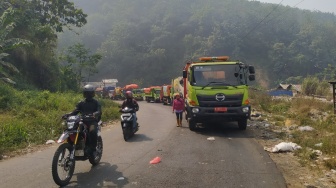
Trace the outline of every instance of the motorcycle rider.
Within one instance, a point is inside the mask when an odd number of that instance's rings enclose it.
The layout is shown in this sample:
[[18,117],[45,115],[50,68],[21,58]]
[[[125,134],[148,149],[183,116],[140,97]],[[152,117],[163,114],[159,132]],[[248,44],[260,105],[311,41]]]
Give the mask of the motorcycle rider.
[[95,89],[93,85],[87,85],[83,86],[83,96],[85,99],[79,102],[76,106],[75,110],[70,113],[64,115],[61,117],[66,118],[72,115],[76,115],[79,113],[82,115],[93,115],[95,119],[91,120],[83,120],[83,123],[88,126],[89,131],[88,138],[88,147],[89,145],[88,151],[89,155],[94,155],[95,151],[96,151],[97,141],[98,122],[100,121],[102,112],[101,108],[101,104],[95,99],[94,100],[95,93]]
[[140,110],[139,109],[139,106],[137,102],[133,97],[133,95],[131,91],[126,91],[125,95],[126,97],[126,98],[123,102],[121,106],[121,110],[122,109],[126,107],[135,109],[134,110],[133,115],[134,116],[133,121],[133,128],[137,128],[138,127],[137,122],[136,111]]

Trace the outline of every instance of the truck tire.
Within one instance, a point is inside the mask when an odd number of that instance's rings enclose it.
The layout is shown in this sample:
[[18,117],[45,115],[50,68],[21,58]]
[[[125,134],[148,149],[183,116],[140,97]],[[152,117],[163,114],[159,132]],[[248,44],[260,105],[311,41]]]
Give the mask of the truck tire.
[[238,126],[240,130],[246,130],[247,124],[247,119],[241,119],[243,120],[238,120]]
[[195,131],[196,129],[196,122],[192,120],[189,120],[188,123],[189,128],[191,131]]

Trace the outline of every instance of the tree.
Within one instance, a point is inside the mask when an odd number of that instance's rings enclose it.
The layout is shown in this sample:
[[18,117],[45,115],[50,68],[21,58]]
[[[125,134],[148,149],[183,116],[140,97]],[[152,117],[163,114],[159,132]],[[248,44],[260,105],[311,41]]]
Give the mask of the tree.
[[[100,54],[94,54],[90,55],[90,50],[86,48],[83,44],[78,43],[69,47],[67,50],[66,55],[64,55],[61,59],[66,62],[66,64],[63,68],[63,73],[70,74],[74,75],[76,82],[77,86],[79,86],[81,82],[88,81],[90,81],[90,79],[93,74],[98,72],[96,68],[97,63],[103,58]],[[73,81],[73,77],[69,77],[69,75],[63,75],[64,78],[66,76],[71,79],[65,79],[67,83],[67,81]]]
[[83,13],[82,9],[79,9],[75,8],[74,3],[67,0],[32,0],[31,3],[33,9],[31,10],[35,10],[38,14],[38,17],[40,21],[43,25],[49,25],[53,28],[58,32],[63,32],[63,27],[67,27],[71,30],[70,25],[73,25],[77,27],[81,27],[87,23],[86,19],[87,15]]
[[12,84],[16,83],[9,77],[8,72],[13,73],[19,73],[19,70],[12,64],[4,60],[9,54],[4,52],[8,50],[14,49],[24,45],[32,44],[31,43],[30,41],[18,38],[8,38],[8,37],[13,30],[15,26],[15,22],[13,22],[13,15],[14,11],[11,6],[10,8],[6,9],[0,18],[0,71],[0,78],[5,81]]

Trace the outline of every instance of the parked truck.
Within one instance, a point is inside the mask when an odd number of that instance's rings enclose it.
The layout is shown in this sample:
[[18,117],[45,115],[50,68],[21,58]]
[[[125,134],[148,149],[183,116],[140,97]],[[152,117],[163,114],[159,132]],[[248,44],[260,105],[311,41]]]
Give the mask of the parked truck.
[[116,87],[112,95],[112,99],[115,100],[123,100],[125,98],[123,94],[123,89],[120,87]]
[[149,102],[156,102],[156,103],[160,102],[160,98],[161,86],[151,86],[147,91],[146,89],[145,95],[146,101]]
[[199,58],[199,61],[189,62],[184,66],[183,75],[184,92],[186,108],[186,117],[190,130],[195,131],[198,124],[217,123],[227,121],[237,121],[239,129],[245,130],[247,126],[247,121],[250,117],[251,112],[251,108],[248,95],[248,81],[252,81],[255,80],[255,71],[253,66],[245,64],[239,61],[229,61],[229,56],[222,56],[218,57],[203,57]]
[[172,104],[171,103],[171,85],[164,85],[161,87],[160,96],[160,100],[163,104],[164,105]]
[[107,98],[112,99],[115,88],[114,86],[104,86],[102,89],[102,96],[103,98]]
[[151,88],[150,87],[142,89],[144,90],[144,95],[145,101],[150,102],[149,99],[150,96],[151,98]]
[[144,89],[133,89],[133,91],[132,91],[134,99],[138,101],[143,101],[144,100],[145,92],[144,94]]

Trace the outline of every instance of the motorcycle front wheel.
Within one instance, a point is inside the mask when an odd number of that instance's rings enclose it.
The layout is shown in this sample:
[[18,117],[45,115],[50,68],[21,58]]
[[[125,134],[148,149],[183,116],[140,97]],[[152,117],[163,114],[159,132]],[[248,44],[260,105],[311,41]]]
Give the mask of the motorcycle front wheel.
[[102,137],[100,136],[98,136],[97,141],[96,154],[93,156],[89,157],[89,160],[91,164],[95,166],[95,165],[99,164],[100,161],[102,157],[103,149],[103,144]]
[[130,125],[124,125],[122,128],[123,133],[123,137],[126,142],[129,138],[130,138],[132,133],[131,134],[132,131]]
[[70,157],[72,146],[68,143],[63,143],[65,144],[60,145],[56,151],[53,158],[52,163],[52,175],[55,183],[60,186],[66,186],[70,181],[73,175],[75,167],[75,161],[73,158],[71,161]]

